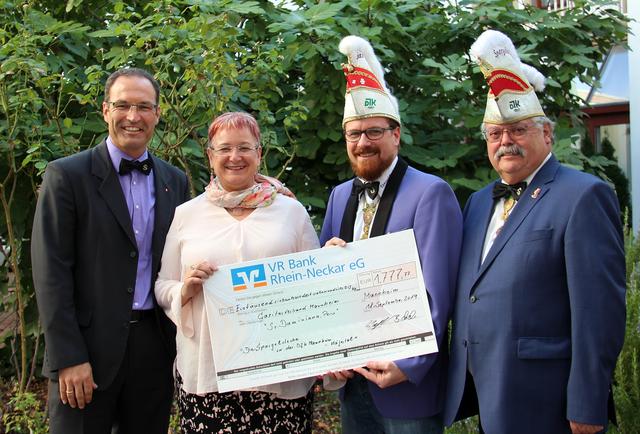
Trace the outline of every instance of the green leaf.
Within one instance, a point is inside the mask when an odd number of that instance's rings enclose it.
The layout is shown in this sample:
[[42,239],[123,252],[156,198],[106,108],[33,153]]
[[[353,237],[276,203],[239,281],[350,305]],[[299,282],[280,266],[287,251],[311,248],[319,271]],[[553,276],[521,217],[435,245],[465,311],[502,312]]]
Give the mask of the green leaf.
[[334,16],[343,8],[343,3],[337,3],[333,4],[329,3],[321,3],[310,7],[303,15],[310,21],[320,21],[325,20]]
[[442,64],[437,62],[431,58],[427,58],[422,61],[423,66],[436,68],[442,72],[446,72],[445,66]]
[[117,32],[112,29],[106,29],[102,30],[99,30],[88,33],[89,38],[90,37],[97,38],[109,37],[113,37],[117,36]]
[[452,181],[452,183],[455,186],[465,187],[466,188],[473,191],[477,191],[485,187],[487,183],[485,180],[472,179],[462,178],[458,178]]
[[242,15],[249,14],[253,14],[260,15],[265,13],[264,9],[260,5],[257,1],[232,1],[224,7],[229,11],[235,12]]
[[443,79],[439,81],[444,91],[447,92],[451,91],[461,86],[461,84],[459,81],[448,79]]

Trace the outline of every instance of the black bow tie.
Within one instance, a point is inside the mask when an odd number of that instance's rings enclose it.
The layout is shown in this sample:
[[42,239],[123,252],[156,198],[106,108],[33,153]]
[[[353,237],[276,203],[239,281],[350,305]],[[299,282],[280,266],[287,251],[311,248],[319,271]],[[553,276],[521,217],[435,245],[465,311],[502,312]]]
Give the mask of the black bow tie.
[[138,170],[145,175],[149,175],[153,167],[153,163],[150,157],[143,161],[130,160],[122,158],[120,162],[119,169],[119,175],[125,175],[130,173],[134,170]]
[[370,182],[363,182],[358,178],[356,178],[353,183],[352,193],[357,195],[359,197],[364,190],[371,200],[375,199],[378,193],[380,183],[378,181]]
[[511,196],[518,201],[522,193],[526,190],[527,186],[527,182],[521,182],[511,185],[503,183],[499,181],[494,184],[492,195],[494,200]]

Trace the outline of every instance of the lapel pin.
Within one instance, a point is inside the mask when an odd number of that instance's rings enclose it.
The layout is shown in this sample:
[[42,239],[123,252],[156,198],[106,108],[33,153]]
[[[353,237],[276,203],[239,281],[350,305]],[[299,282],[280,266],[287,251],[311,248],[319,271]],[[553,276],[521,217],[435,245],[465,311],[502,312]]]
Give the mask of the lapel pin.
[[537,199],[541,191],[541,189],[540,188],[536,188],[532,194],[531,193],[531,198],[536,199]]
[[166,186],[165,188],[165,192],[168,192],[169,190]]

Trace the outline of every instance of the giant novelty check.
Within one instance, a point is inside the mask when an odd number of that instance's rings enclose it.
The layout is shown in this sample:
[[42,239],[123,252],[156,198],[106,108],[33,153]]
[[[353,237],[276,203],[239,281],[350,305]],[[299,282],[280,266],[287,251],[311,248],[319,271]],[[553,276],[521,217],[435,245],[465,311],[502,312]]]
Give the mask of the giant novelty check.
[[435,352],[437,346],[413,231],[408,230],[351,243],[344,248],[332,247],[220,267],[204,285],[205,300],[219,391],[223,392],[248,388],[323,374],[332,371],[363,366],[370,360],[395,360]]

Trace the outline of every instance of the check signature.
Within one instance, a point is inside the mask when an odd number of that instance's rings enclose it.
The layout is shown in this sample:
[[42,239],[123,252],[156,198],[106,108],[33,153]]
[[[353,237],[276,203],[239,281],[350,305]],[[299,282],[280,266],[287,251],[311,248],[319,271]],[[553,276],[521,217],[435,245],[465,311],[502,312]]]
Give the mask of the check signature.
[[366,327],[370,330],[374,330],[380,328],[385,325],[390,324],[395,324],[409,320],[415,319],[417,315],[415,309],[413,310],[408,310],[401,314],[393,314],[383,318],[371,320],[367,323]]

